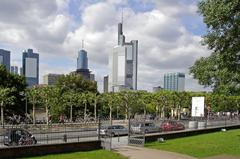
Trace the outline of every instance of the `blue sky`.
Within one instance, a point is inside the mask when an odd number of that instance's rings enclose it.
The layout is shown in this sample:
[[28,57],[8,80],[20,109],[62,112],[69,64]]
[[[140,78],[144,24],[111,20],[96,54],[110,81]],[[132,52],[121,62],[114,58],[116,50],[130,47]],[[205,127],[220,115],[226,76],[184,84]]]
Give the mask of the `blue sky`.
[[202,56],[208,56],[210,51],[200,44],[201,38],[206,32],[206,28],[200,15],[196,13],[198,1],[194,0],[116,0],[43,0],[39,1],[23,0],[0,0],[0,48],[12,51],[12,65],[16,65],[21,66],[21,52],[25,49],[32,48],[40,54],[40,81],[42,81],[42,75],[49,73],[68,73],[76,69],[76,63],[77,53],[81,46],[82,39],[85,39],[85,48],[88,52],[89,66],[92,72],[96,74],[99,90],[102,91],[103,76],[108,75],[108,57],[114,47],[117,43],[117,24],[121,19],[121,10],[124,9],[124,33],[128,41],[135,39],[139,40],[139,57],[138,80],[138,88],[141,89],[151,90],[153,86],[163,86],[163,77],[164,73],[173,72],[184,72],[186,75],[186,90],[190,90],[195,91],[204,90],[189,74],[188,68],[193,64],[195,60]]

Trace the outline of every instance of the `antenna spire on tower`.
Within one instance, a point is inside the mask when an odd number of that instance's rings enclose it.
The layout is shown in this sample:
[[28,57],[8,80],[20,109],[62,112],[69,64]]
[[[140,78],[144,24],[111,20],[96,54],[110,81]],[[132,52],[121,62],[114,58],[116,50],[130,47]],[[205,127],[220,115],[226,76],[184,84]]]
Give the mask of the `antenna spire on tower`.
[[82,40],[82,49],[84,49],[84,40]]
[[122,11],[121,20],[122,25],[123,23],[123,9],[122,7]]

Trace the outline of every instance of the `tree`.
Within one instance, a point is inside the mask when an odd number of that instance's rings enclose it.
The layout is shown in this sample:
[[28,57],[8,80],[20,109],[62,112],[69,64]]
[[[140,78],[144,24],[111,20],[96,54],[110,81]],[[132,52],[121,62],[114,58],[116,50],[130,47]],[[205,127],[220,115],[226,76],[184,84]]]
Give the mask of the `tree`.
[[11,90],[10,96],[14,96],[14,98],[13,105],[7,105],[5,112],[8,114],[14,114],[12,113],[19,114],[24,114],[24,95],[23,91],[24,92],[26,88],[26,85],[25,78],[18,75],[11,74],[11,73],[7,71],[6,67],[4,65],[0,65],[0,87],[12,89]]
[[92,81],[84,80],[82,76],[78,74],[72,73],[73,74],[65,75],[61,76],[56,83],[56,86],[60,88],[65,92],[66,91],[72,90],[72,91],[81,93],[86,92],[90,92],[97,93],[97,85],[95,81]]
[[213,51],[209,57],[203,57],[196,61],[194,65],[190,68],[190,72],[194,78],[198,79],[200,84],[212,87],[215,92],[228,95],[235,95],[240,94],[240,60],[239,56],[240,48],[240,25],[239,27],[240,19],[240,4],[239,0],[224,1],[222,0],[201,0],[199,4],[199,12],[203,17],[204,22],[206,23],[207,29],[207,33],[204,37],[203,44],[209,46],[207,47]]
[[27,89],[27,95],[29,99],[29,100],[32,104],[33,108],[32,106],[32,112],[33,124],[36,124],[36,119],[35,115],[37,114],[35,114],[36,110],[36,106],[38,102],[39,104],[40,100],[39,100],[40,98],[39,87],[34,86],[34,87]]
[[16,98],[12,95],[10,94],[14,91],[13,89],[0,87],[0,97],[1,113],[1,123],[4,128],[4,109],[6,105],[13,105],[14,103],[14,99]]

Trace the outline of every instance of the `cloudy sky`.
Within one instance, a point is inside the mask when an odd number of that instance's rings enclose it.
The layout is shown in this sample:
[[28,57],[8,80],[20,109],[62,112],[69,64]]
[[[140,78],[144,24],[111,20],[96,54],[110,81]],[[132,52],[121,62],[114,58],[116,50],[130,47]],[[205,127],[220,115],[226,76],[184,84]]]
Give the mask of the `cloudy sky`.
[[202,21],[202,17],[197,13],[197,4],[198,0],[0,0],[0,48],[11,51],[11,65],[21,66],[22,51],[29,48],[33,49],[40,54],[40,82],[42,82],[42,75],[49,73],[68,73],[76,69],[77,52],[81,47],[81,42],[83,38],[85,42],[85,48],[88,52],[89,66],[90,70],[95,73],[98,84],[99,90],[102,91],[103,76],[108,74],[108,55],[112,52],[113,48],[117,43],[117,23],[121,21],[121,13],[123,8],[124,25],[123,30],[127,41],[134,40],[139,40],[139,46],[138,89],[152,90],[154,86],[163,86],[163,77],[164,73],[173,72],[184,72],[186,75],[185,90],[198,91],[204,90],[202,86],[198,85],[196,80],[193,80],[189,73],[189,67],[193,65],[194,61],[200,57],[209,55],[209,51],[200,44],[201,36],[205,34],[206,28]]

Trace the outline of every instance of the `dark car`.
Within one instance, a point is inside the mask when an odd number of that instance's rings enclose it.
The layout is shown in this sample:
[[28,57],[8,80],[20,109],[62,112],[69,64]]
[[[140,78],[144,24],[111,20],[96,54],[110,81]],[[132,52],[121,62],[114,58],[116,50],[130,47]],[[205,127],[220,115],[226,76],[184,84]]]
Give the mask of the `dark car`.
[[32,145],[37,143],[37,141],[33,135],[27,131],[23,129],[19,128],[13,128],[11,129],[7,129],[4,135],[4,145],[9,146],[27,145]]
[[184,130],[185,128],[185,126],[181,123],[176,121],[166,120],[168,121],[163,121],[163,122],[160,127],[161,127],[162,131],[171,131]]

